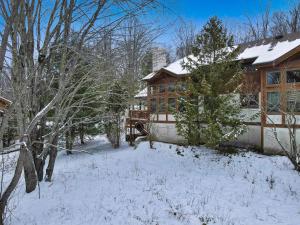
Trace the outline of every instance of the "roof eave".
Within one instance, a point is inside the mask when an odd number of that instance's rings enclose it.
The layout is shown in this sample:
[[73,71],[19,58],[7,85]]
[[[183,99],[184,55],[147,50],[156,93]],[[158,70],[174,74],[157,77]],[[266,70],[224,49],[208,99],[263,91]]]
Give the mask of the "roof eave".
[[7,104],[7,105],[11,105],[12,103],[13,102],[9,100],[1,96],[0,95],[0,100],[1,100]]

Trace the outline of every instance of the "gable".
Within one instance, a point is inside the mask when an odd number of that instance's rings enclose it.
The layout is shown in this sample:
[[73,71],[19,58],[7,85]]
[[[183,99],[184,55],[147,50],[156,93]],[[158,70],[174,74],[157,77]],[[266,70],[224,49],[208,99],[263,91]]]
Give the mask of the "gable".
[[148,80],[147,80],[149,84],[154,84],[165,83],[171,81],[175,81],[179,79],[180,77],[178,75],[171,72],[163,68],[156,73]]

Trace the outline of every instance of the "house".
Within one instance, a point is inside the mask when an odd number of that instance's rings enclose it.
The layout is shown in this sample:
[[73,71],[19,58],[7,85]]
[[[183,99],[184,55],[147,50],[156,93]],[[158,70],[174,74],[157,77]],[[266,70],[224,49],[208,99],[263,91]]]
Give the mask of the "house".
[[[249,144],[262,149],[266,153],[282,150],[274,137],[273,128],[276,128],[278,135],[283,145],[289,146],[289,139],[285,112],[288,111],[292,101],[296,102],[294,109],[297,122],[295,126],[297,137],[300,144],[300,33],[295,33],[284,36],[279,36],[258,41],[247,43],[240,45],[241,50],[237,60],[240,60],[244,73],[244,79],[241,90],[240,96],[242,111],[245,123],[248,127],[248,131],[239,137],[236,141],[243,144]],[[145,124],[151,123],[151,132],[156,138],[159,141],[174,143],[181,143],[185,141],[176,131],[175,123],[175,119],[169,109],[181,110],[179,98],[184,97],[184,91],[186,87],[185,81],[190,72],[183,68],[182,64],[186,58],[179,60],[148,75],[143,79],[147,84],[147,108],[143,110],[137,110],[129,112],[129,116],[127,120],[126,127],[127,136],[133,133],[138,136],[139,131],[134,128],[137,122]],[[260,115],[254,119],[252,116],[258,114]]]
[[0,97],[0,115],[2,118],[5,108],[6,110],[11,103],[11,101],[1,96]]

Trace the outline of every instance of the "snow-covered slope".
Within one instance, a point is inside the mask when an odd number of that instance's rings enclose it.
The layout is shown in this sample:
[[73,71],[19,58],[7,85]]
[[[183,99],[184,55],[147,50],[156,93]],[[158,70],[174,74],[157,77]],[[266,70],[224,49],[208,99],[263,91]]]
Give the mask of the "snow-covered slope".
[[196,224],[235,225],[267,225],[271,224],[294,225],[300,224],[300,177],[298,173],[292,170],[292,166],[285,157],[271,157],[259,155],[252,153],[241,153],[237,155],[224,156],[206,148],[194,149],[159,143],[155,143],[156,150],[150,150],[147,143],[141,143],[136,150],[125,146],[119,150],[113,150],[105,140],[101,139],[87,146],[86,150],[94,154],[78,153],[68,156],[63,153],[59,155],[55,170],[53,183],[40,183],[41,196],[39,200],[37,191],[30,194],[24,194],[24,186],[20,186],[15,194],[12,204],[16,204],[12,224],[17,225],[105,225],[111,224],[115,225],[138,224],[157,225]]

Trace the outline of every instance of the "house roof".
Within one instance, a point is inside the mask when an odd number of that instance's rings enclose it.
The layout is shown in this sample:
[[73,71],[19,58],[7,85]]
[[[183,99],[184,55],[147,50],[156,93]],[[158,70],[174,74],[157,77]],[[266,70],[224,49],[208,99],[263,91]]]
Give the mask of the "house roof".
[[288,53],[296,48],[300,46],[300,33],[295,33],[284,36],[280,36],[273,38],[269,38],[257,41],[246,43],[240,45],[241,51],[240,56],[239,54],[238,59],[248,59],[252,58],[256,60],[253,63],[253,65],[257,65],[262,64],[271,63]]
[[13,103],[9,100],[1,96],[0,97],[0,101],[2,101],[6,103],[6,104],[10,104]]
[[[284,36],[280,36],[273,38],[269,38],[252,42],[244,43],[239,45],[240,49],[240,53],[237,59],[240,60],[244,60],[253,59],[253,65],[262,65],[272,63],[288,54],[299,47],[300,49],[300,32]],[[189,71],[182,66],[187,59],[187,57],[178,60],[166,67],[161,69],[162,70],[168,71],[175,75],[180,76],[184,75],[189,74]],[[156,71],[158,72],[153,72],[147,76],[142,79],[146,81],[150,80],[157,75],[161,71]],[[192,58],[195,56],[190,56],[188,57]]]
[[144,88],[144,89],[140,91],[137,95],[134,96],[134,98],[146,98],[147,96],[147,88]]

